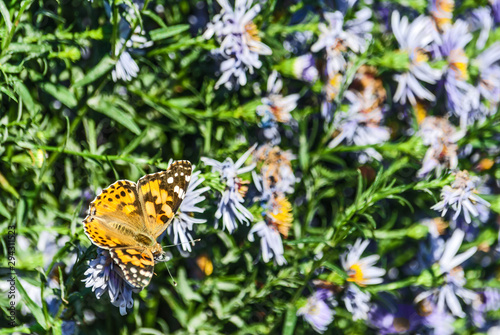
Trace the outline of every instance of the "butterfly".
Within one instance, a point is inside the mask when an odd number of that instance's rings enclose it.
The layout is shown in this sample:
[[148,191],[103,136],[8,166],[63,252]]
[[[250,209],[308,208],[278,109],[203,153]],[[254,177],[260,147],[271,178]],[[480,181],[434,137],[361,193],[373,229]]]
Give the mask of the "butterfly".
[[184,199],[191,178],[192,168],[191,164],[188,160],[175,161],[164,171],[144,176],[136,183],[126,180],[119,180],[108,187],[90,203],[88,216],[84,220],[84,232],[95,245],[103,249],[107,249],[112,259],[122,272],[123,279],[134,288],[141,289],[148,285],[152,277],[155,262],[165,261],[165,253],[157,239],[169,225]]

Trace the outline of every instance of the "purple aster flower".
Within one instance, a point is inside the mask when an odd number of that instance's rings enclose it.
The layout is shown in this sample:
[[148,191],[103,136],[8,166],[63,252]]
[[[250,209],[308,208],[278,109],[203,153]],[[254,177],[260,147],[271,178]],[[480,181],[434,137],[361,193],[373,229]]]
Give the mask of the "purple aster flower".
[[418,172],[418,177],[424,177],[434,170],[439,177],[444,169],[455,169],[458,165],[458,147],[456,142],[464,136],[464,132],[456,130],[446,118],[429,116],[424,119],[420,126],[418,134],[422,139],[424,145],[428,145],[429,147],[422,162],[422,167]]
[[500,42],[496,42],[478,56],[475,61],[479,69],[479,91],[484,98],[488,100],[491,105],[491,110],[495,112],[500,102]]
[[429,10],[437,26],[440,31],[444,31],[450,28],[452,23],[453,16],[453,12],[455,5],[455,0],[430,0]]
[[331,291],[323,289],[319,289],[309,297],[304,305],[298,309],[297,314],[298,316],[302,316],[313,328],[317,333],[324,333],[333,320],[335,312],[330,306],[336,306],[337,304],[335,300],[333,300],[333,295]]
[[490,311],[496,311],[500,309],[500,290],[495,288],[487,287],[483,291],[479,293],[477,297],[472,304],[472,319],[474,323],[477,327],[482,328],[486,323],[486,313]]
[[479,38],[476,42],[476,47],[479,49],[483,49],[488,39],[490,31],[493,29],[494,23],[493,18],[491,14],[491,8],[484,7],[473,10],[468,18],[469,28],[471,32],[475,31],[480,30]]
[[500,24],[500,0],[489,0],[491,7],[492,7],[493,15],[494,20],[497,25]]
[[216,171],[220,174],[221,182],[225,185],[225,189],[223,193],[217,210],[215,214],[216,222],[222,219],[223,229],[227,228],[228,232],[232,234],[237,229],[237,222],[249,224],[253,219],[253,215],[243,206],[244,198],[247,188],[242,182],[238,175],[252,171],[256,166],[255,162],[246,167],[242,167],[245,162],[256,148],[256,143],[235,162],[229,156],[223,163],[210,158],[202,157],[201,160],[208,166],[212,166],[212,171]]
[[244,86],[247,82],[246,72],[253,73],[254,69],[258,69],[263,65],[259,59],[259,55],[270,55],[273,51],[261,41],[257,27],[252,21],[261,10],[261,5],[257,4],[252,7],[253,0],[236,0],[234,10],[227,0],[216,0],[222,8],[220,13],[214,16],[213,21],[209,23],[203,37],[209,40],[214,35],[220,46],[216,53],[226,59],[220,65],[220,70],[222,74],[215,86],[216,90],[222,84],[228,89],[232,89],[235,85],[235,81],[239,85]]
[[462,212],[467,223],[471,223],[471,217],[478,217],[480,214],[481,205],[487,207],[491,206],[488,202],[476,195],[476,189],[479,178],[470,177],[468,171],[465,170],[455,173],[455,181],[449,186],[447,185],[443,187],[441,194],[441,201],[430,208],[442,212],[442,216],[444,216],[450,208],[455,212],[453,219],[455,221]]
[[279,77],[277,71],[273,71],[268,78],[267,89],[268,94],[267,97],[260,99],[263,105],[257,106],[257,114],[263,118],[261,124],[263,128],[269,123],[279,122],[287,124],[292,121],[292,117],[291,113],[297,106],[297,102],[300,97],[300,94],[292,94],[285,97],[281,94],[283,83]]
[[[373,100],[360,92],[352,90],[348,90],[344,96],[348,104],[348,109],[346,112],[339,110],[335,113],[333,122],[337,130],[334,139],[330,142],[329,147],[332,148],[344,141],[349,145],[360,145],[358,146],[380,144],[386,142],[390,137],[390,132],[388,128],[381,125],[383,117],[382,108],[379,106],[373,108]],[[371,148],[364,151],[370,157],[380,160],[382,157],[375,149]]]
[[324,16],[328,24],[320,23],[318,27],[321,33],[317,42],[311,46],[311,52],[317,52],[326,48],[327,56],[327,71],[330,77],[341,71],[345,71],[346,63],[343,53],[349,50],[355,53],[361,53],[365,51],[371,38],[371,31],[373,27],[373,23],[369,21],[373,12],[368,8],[364,8],[355,13],[356,17],[352,20],[344,21],[344,15],[340,11],[324,13]]
[[402,333],[406,334],[416,330],[422,325],[422,317],[420,316],[412,305],[402,304],[398,304],[389,310],[379,305],[373,305],[373,306],[368,314],[368,322],[379,331],[379,333],[383,335],[388,334],[395,334]]
[[89,267],[85,273],[86,278],[83,280],[86,287],[91,287],[93,292],[95,292],[97,299],[101,298],[103,294],[108,293],[112,304],[120,309],[120,315],[127,315],[127,308],[132,308],[133,304],[132,293],[135,290],[124,280],[120,274],[121,270],[114,263],[110,256],[108,251],[103,249],[98,248],[98,253],[97,257],[89,262]]
[[457,253],[462,243],[465,233],[457,228],[444,247],[438,263],[439,269],[438,275],[444,276],[444,285],[421,293],[415,299],[416,303],[428,298],[432,303],[436,305],[439,312],[445,311],[446,305],[453,315],[463,318],[466,314],[463,311],[458,296],[466,303],[469,304],[476,298],[476,293],[465,288],[466,281],[462,267],[460,265],[468,259],[477,251],[477,247],[473,247],[459,255]]
[[272,224],[264,221],[260,222],[255,224],[250,230],[248,234],[248,239],[251,243],[255,241],[254,234],[256,234],[260,237],[261,251],[262,258],[265,263],[269,262],[273,258],[275,263],[280,266],[286,264],[287,264],[284,254],[283,244],[279,230]]
[[418,303],[418,312],[423,318],[423,323],[427,329],[427,333],[426,331],[425,334],[434,335],[451,335],[455,333],[455,329],[453,325],[455,319],[452,315],[445,311],[441,311],[437,309],[436,305],[426,298]]
[[343,296],[343,300],[347,310],[351,313],[354,321],[359,320],[366,320],[371,307],[369,303],[371,298],[370,293],[361,291],[357,286],[351,284],[346,289]]
[[427,63],[428,57],[426,53],[426,49],[434,40],[434,36],[432,23],[429,17],[420,16],[410,23],[407,17],[400,18],[400,12],[394,11],[391,19],[392,29],[401,50],[407,53],[409,58],[409,70],[404,73],[395,75],[394,80],[398,83],[398,87],[394,95],[394,101],[405,104],[407,100],[414,106],[417,104],[417,98],[423,100],[434,101],[435,96],[420,83],[419,80],[427,83],[434,84],[441,78],[441,71],[433,68]]
[[294,60],[293,67],[293,71],[295,78],[300,79],[307,82],[312,83],[316,82],[319,76],[318,70],[315,65],[315,60],[312,54],[309,53],[298,57]]

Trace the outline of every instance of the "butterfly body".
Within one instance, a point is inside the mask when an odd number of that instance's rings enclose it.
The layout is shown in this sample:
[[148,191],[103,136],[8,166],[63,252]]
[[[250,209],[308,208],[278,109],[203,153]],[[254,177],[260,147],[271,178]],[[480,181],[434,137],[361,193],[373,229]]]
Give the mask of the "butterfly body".
[[123,274],[123,278],[134,288],[142,289],[148,284],[153,274],[155,261],[161,261],[165,259],[165,254],[157,239],[167,228],[181,204],[190,181],[192,169],[190,161],[174,161],[165,171],[144,176],[136,183],[126,180],[120,180],[114,183],[107,188],[91,202],[88,215],[84,221],[84,231],[94,245],[109,250],[110,256]]

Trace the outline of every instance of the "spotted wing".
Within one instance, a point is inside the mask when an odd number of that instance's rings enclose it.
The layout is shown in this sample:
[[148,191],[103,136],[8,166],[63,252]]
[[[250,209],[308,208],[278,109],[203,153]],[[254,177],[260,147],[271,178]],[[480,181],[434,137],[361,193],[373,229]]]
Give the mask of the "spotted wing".
[[113,260],[120,268],[123,274],[123,277],[132,287],[141,289],[148,285],[152,277],[154,269],[154,261],[152,253],[147,249],[142,249],[130,247],[125,247],[121,248],[115,248],[110,250],[110,255]]
[[111,185],[107,188],[91,202],[88,215],[84,220],[84,230],[86,234],[93,243],[98,246],[106,249],[134,245],[138,243],[132,238],[137,231],[144,230],[144,216],[135,183],[125,180],[120,180]]
[[189,161],[183,160],[181,161],[175,161],[169,166],[167,170],[157,173],[144,176],[138,182],[137,189],[144,211],[146,228],[148,233],[155,238],[162,234],[164,230],[168,227],[175,213],[177,212],[184,197],[191,178],[192,167]]

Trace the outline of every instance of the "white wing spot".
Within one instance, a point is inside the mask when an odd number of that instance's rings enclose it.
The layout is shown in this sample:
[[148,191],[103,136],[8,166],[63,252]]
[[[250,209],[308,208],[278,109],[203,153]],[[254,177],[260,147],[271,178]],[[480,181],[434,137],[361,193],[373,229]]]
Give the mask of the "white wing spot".
[[130,272],[134,273],[133,274],[137,273],[137,269],[132,267],[130,268]]
[[168,185],[169,184],[172,184],[174,182],[174,178],[173,177],[169,177],[167,180]]
[[184,198],[183,193],[184,193],[183,189],[179,189],[179,194],[177,195],[181,198]]
[[185,178],[186,182],[189,182],[191,177],[190,175],[186,175]]
[[177,184],[174,188],[174,193],[179,193],[179,191],[180,189],[178,185]]
[[184,176],[184,173],[182,172],[179,174],[182,176]]
[[176,172],[174,176],[176,177],[180,174],[177,173]]

